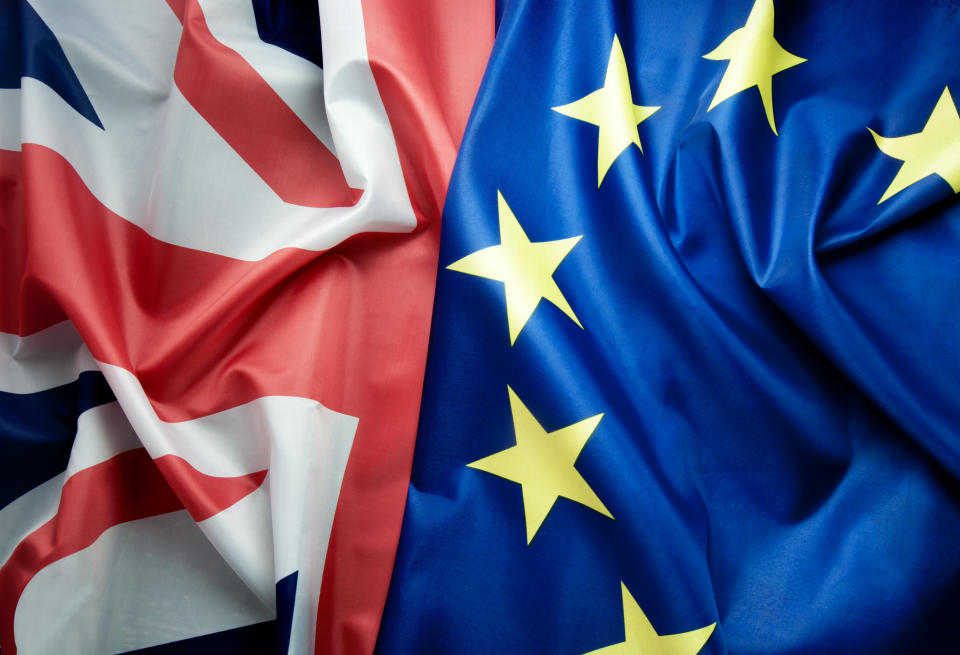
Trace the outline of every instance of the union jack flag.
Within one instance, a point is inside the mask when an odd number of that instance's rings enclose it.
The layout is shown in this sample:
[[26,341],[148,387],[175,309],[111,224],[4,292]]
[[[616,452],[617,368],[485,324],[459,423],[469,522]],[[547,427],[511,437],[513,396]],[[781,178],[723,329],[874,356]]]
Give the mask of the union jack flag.
[[437,259],[439,219],[454,156],[493,36],[493,3],[420,2],[415,14],[387,0],[274,1],[266,0],[7,0],[0,5],[0,495],[0,647],[3,653],[214,652],[371,653],[398,539],[416,428]]

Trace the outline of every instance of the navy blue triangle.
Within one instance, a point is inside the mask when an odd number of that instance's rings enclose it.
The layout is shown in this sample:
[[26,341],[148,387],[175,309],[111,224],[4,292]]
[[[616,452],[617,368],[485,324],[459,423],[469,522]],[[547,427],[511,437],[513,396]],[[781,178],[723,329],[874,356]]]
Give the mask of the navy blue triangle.
[[277,654],[284,654],[288,653],[291,633],[298,575],[296,571],[278,581],[276,585],[277,631]]
[[115,398],[102,373],[94,371],[79,373],[77,380],[57,387],[34,393],[20,394],[0,391],[0,466],[0,509],[31,489],[65,470],[76,434],[78,417],[86,410],[114,401]]
[[102,129],[103,125],[67,58],[55,35],[31,6],[24,0],[6,0],[0,3],[0,88],[21,88],[21,77],[31,77],[47,85],[80,114]]
[[322,68],[322,57],[319,12],[317,0],[252,0],[253,8],[259,35],[264,42],[275,45],[312,62]]

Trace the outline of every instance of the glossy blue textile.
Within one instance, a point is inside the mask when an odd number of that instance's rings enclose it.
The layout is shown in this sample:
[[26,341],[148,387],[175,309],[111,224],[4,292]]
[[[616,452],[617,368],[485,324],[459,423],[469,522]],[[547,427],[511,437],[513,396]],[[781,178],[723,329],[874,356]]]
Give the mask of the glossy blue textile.
[[[506,6],[490,62],[463,142],[447,201],[421,424],[397,562],[380,634],[377,653],[582,653],[624,641],[621,580],[661,635],[718,624],[703,654],[956,653],[960,600],[960,204],[946,180],[932,175],[877,205],[903,162],[881,153],[867,129],[894,137],[920,132],[945,86],[960,95],[960,17],[955,3],[926,1],[776,2],[775,36],[785,49],[809,61],[773,76],[773,102],[779,137],[768,126],[756,87],[707,110],[728,63],[703,58],[746,20],[753,2],[566,2],[511,0]],[[575,465],[615,519],[561,497],[527,546],[520,485],[465,465],[516,444],[506,386],[510,385],[547,431],[605,412]],[[445,269],[450,263],[499,241],[496,191],[500,190],[532,242],[584,235],[553,276],[585,329],[542,300],[512,348],[508,337],[503,283]],[[638,127],[644,153],[630,145],[597,188],[597,128],[550,110],[602,87],[614,33],[622,42],[635,104],[663,107]]]

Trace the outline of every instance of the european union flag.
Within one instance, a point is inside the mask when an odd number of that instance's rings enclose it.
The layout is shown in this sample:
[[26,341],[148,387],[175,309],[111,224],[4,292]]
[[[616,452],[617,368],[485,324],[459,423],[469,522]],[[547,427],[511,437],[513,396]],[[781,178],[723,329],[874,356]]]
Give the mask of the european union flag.
[[422,418],[401,542],[379,642],[379,653],[634,653],[657,654],[957,653],[960,610],[960,218],[959,15],[954,1],[900,1],[565,2],[512,0],[508,5],[458,160],[447,202]]

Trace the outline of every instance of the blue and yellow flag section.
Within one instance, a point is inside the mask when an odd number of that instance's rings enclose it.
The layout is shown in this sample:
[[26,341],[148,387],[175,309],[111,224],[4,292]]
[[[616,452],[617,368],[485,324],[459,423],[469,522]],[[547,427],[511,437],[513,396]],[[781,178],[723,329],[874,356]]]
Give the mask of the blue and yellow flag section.
[[960,119],[954,97],[960,86],[960,11],[952,2],[750,2],[567,3],[515,0],[508,3],[448,194],[420,431],[403,531],[378,646],[378,653],[642,653],[647,654],[956,653],[960,600],[960,218]]

